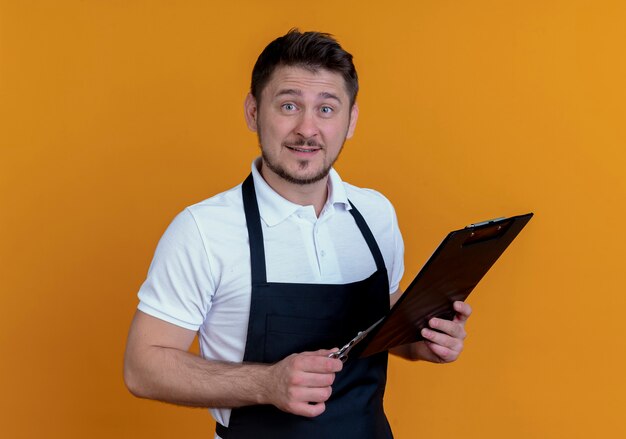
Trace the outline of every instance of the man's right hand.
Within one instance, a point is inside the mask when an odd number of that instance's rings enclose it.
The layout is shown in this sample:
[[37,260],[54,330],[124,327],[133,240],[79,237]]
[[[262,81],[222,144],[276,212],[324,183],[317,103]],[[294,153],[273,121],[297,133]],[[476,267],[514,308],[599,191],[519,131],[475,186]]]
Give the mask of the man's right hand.
[[325,411],[325,404],[332,392],[331,386],[334,381],[336,373],[342,370],[343,364],[340,360],[327,357],[335,350],[322,350],[293,354],[269,367],[269,375],[270,375],[268,392],[270,403],[282,410],[291,413],[307,417],[316,417]]

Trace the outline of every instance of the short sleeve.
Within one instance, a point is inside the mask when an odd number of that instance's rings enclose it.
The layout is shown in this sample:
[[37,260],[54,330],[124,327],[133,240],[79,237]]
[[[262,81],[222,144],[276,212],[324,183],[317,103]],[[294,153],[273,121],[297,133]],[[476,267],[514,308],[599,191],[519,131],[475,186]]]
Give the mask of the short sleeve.
[[187,208],[173,220],[159,241],[145,281],[140,288],[138,295],[140,302],[137,309],[150,315],[189,330],[198,330],[210,308],[214,288],[205,246],[192,213]]
[[398,290],[400,282],[404,273],[404,245],[396,214],[392,204],[388,201],[389,208],[391,216],[393,245],[393,263],[391,269],[388,274],[389,277],[390,293],[394,293]]

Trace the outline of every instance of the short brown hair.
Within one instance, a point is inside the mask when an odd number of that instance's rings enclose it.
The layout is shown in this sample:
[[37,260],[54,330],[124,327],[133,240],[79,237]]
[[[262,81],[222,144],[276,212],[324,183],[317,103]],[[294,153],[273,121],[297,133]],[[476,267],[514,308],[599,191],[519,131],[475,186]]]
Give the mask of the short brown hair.
[[277,66],[293,66],[302,67],[314,72],[321,68],[338,73],[344,78],[346,90],[350,98],[351,107],[356,100],[358,89],[358,76],[352,60],[352,55],[343,49],[334,37],[328,33],[314,32],[301,32],[295,28],[268,44],[258,58],[252,72],[251,93],[258,102],[262,91],[269,81]]

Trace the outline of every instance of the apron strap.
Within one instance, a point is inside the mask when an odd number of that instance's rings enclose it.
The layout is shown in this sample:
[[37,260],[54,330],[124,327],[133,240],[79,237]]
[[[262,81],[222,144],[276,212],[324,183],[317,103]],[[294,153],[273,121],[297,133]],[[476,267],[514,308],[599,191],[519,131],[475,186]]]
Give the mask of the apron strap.
[[242,192],[245,215],[249,238],[249,242],[251,262],[251,276],[252,284],[261,284],[266,283],[266,268],[264,246],[263,236],[261,222],[252,174],[249,175],[242,185]]
[[378,270],[382,271],[386,270],[384,259],[381,252],[379,247],[370,229],[362,215],[350,200],[348,200],[352,209],[349,210],[356,222],[375,260],[376,265]]

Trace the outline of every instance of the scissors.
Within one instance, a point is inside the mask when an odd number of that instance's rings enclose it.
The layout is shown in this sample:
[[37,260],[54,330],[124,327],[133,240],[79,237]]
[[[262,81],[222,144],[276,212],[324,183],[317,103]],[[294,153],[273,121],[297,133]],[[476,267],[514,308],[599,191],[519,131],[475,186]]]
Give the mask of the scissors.
[[351,340],[340,349],[336,352],[334,352],[328,355],[329,358],[340,359],[344,364],[348,358],[348,354],[354,346],[364,339],[374,328],[384,320],[384,316],[376,322],[371,326],[365,330],[360,332]]

